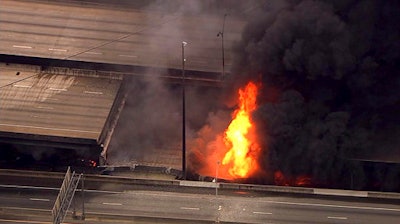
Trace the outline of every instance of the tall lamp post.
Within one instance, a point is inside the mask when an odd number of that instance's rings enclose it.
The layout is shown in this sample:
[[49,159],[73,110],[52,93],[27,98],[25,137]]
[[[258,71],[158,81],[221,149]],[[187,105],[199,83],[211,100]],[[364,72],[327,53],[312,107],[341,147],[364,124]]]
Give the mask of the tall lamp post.
[[224,79],[225,75],[225,66],[224,49],[224,32],[225,22],[227,14],[224,14],[223,22],[222,31],[220,31],[217,35],[217,37],[221,36],[221,42],[222,58],[222,79]]
[[187,176],[186,165],[186,136],[185,125],[186,121],[185,114],[185,61],[186,61],[184,53],[185,46],[187,45],[187,42],[183,41],[182,44],[182,166],[183,178],[185,181]]
[[215,182],[216,186],[215,184],[215,191],[216,189],[215,193],[216,197],[218,196],[218,170],[220,163],[220,161],[217,161],[216,165],[216,169]]

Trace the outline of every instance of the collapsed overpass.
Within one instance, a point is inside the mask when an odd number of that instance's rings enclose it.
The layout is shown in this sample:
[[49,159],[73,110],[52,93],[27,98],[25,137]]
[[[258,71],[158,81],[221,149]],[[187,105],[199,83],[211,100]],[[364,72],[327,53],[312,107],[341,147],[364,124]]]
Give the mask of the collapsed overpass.
[[[54,170],[61,169],[65,166],[94,166],[105,163],[106,152],[126,96],[125,87],[127,81],[145,74],[156,74],[161,78],[173,83],[182,83],[181,70],[163,69],[96,63],[6,55],[0,55],[0,135],[1,155],[0,166],[7,168],[41,168]],[[187,71],[186,84],[191,85],[202,85],[220,87],[220,74],[204,72]]]

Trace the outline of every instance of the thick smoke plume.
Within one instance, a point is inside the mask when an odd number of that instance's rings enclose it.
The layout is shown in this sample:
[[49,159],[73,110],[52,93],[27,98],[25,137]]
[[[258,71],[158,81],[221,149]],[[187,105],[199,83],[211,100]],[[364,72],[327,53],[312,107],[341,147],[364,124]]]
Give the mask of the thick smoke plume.
[[[143,76],[125,80],[127,90],[126,104],[121,114],[107,152],[107,162],[113,165],[135,163],[172,167],[177,169],[181,169],[181,145],[182,121],[181,84],[172,84],[168,80],[156,78],[162,75],[169,75],[167,70],[163,71],[158,70],[157,74],[153,71],[143,72]],[[148,36],[147,42],[143,43],[149,53],[159,60],[151,60],[149,66],[161,68],[181,68],[181,45],[183,40],[189,42],[186,48],[187,68],[191,69],[191,59],[193,55],[204,54],[206,47],[198,47],[213,44],[210,40],[202,40],[198,38],[194,40],[189,39],[191,33],[200,32],[196,29],[209,29],[216,44],[220,44],[216,35],[221,26],[217,23],[203,24],[199,27],[188,27],[186,23],[187,18],[206,14],[219,13],[218,9],[212,13],[207,11],[215,5],[215,1],[196,1],[192,0],[186,1],[162,1],[156,0],[137,3],[132,1],[132,5],[139,4],[145,10],[149,11],[148,28],[141,31],[147,33],[156,33]],[[204,124],[209,111],[215,106],[219,90],[215,88],[209,88],[186,86],[187,138]],[[169,38],[159,38],[164,35]]]
[[[400,5],[397,1],[355,0],[328,1],[324,0],[270,0],[251,2],[256,5],[245,10],[251,18],[234,50],[234,62],[223,93],[215,89],[207,91],[198,87],[189,89],[188,118],[188,138],[194,138],[187,144],[190,151],[188,164],[191,170],[211,173],[214,169],[205,166],[204,160],[211,156],[230,120],[230,113],[234,110],[236,90],[250,80],[261,82],[262,89],[258,101],[259,108],[252,116],[256,122],[263,153],[259,160],[262,171],[248,181],[270,184],[294,184],[299,177],[308,177],[313,186],[390,191],[400,191],[400,165],[388,162],[400,161],[400,143],[397,137],[400,133],[400,91],[399,61],[400,47],[400,31],[397,24],[400,19]],[[180,90],[178,86],[167,87],[164,83],[143,81],[132,83],[126,107],[121,116],[118,131],[111,143],[110,154],[116,160],[133,160],[141,157],[141,152],[154,148],[166,148],[165,143],[176,142],[175,151],[180,148]],[[163,8],[173,12],[177,10],[194,15],[201,14],[210,9],[209,5],[219,1],[182,1],[187,3],[170,8],[155,0],[152,9]],[[161,27],[161,31],[170,32],[173,41],[162,44],[171,45],[169,54],[180,56],[175,40],[185,40],[185,32],[195,32],[183,29],[180,19]],[[211,30],[220,31],[220,24],[209,24]],[[219,101],[219,94],[225,100]]]
[[329,187],[391,191],[400,191],[400,166],[386,161],[399,160],[400,144],[398,137],[400,130],[399,114],[400,110],[400,78],[399,74],[400,34],[397,22],[400,18],[400,4],[396,1],[365,0],[361,1],[291,1],[266,1],[245,29],[241,41],[236,47],[236,58],[230,82],[245,81],[251,79],[262,80],[264,88],[259,100],[260,107],[254,115],[262,139],[265,139],[263,146],[264,152],[260,162],[270,173],[264,177],[259,177],[256,181],[270,183],[275,171],[279,171],[289,180],[301,175],[309,176],[313,185]]
[[[126,83],[129,89],[124,108],[120,116],[108,153],[108,163],[115,165],[124,165],[132,163],[136,163],[144,165],[161,166],[171,167],[177,169],[181,169],[181,160],[182,118],[182,109],[181,98],[182,88],[180,84],[172,84],[156,77],[141,79],[135,78]],[[196,86],[186,86],[186,114],[187,138],[190,139],[194,134],[194,130],[198,130],[204,123],[207,118],[208,112],[213,110],[217,105],[218,101],[216,96],[220,95],[220,90],[215,88]]]
[[[180,84],[174,85],[157,78],[157,76],[168,74],[167,70],[156,74],[150,70],[144,79],[132,79],[127,82],[127,92],[126,103],[119,120],[107,151],[107,162],[113,165],[131,163],[151,163],[150,165],[170,166],[177,169],[181,169],[181,134],[182,120],[181,88]],[[235,1],[205,0],[151,0],[139,2],[132,1],[132,5],[149,12],[147,28],[141,31],[145,33],[148,38],[143,44],[148,54],[153,54],[155,59],[149,60],[146,65],[161,68],[181,68],[181,41],[189,42],[185,48],[186,65],[188,70],[203,70],[206,66],[196,64],[192,59],[204,57],[211,61],[217,61],[221,59],[214,49],[219,49],[222,39],[216,35],[221,31],[222,20],[225,13],[235,14],[242,13],[244,6],[251,9],[251,1],[239,3]],[[209,119],[220,123],[230,117],[229,112],[217,112],[221,107],[221,89],[213,87],[186,86],[186,125],[188,149],[192,139],[196,137],[196,133]],[[209,36],[205,35],[197,37],[193,34],[209,32]],[[195,161],[190,165],[197,167],[201,162]],[[217,119],[207,118],[209,114],[214,114]]]

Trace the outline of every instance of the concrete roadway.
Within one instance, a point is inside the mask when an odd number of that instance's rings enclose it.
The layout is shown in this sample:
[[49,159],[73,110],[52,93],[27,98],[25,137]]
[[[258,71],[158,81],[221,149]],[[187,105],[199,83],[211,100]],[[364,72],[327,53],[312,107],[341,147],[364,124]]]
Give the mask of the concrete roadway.
[[[284,224],[295,223],[353,223],[374,224],[378,223],[397,224],[400,219],[400,205],[396,204],[378,203],[360,199],[347,200],[335,198],[328,198],[296,197],[285,195],[273,195],[264,193],[246,192],[239,192],[220,190],[217,197],[213,190],[195,189],[181,189],[169,187],[143,187],[137,186],[130,190],[119,191],[101,190],[90,190],[85,192],[85,200],[86,222],[74,221],[69,213],[66,223],[199,223],[212,223],[216,221],[224,223],[280,223]],[[16,185],[1,185],[0,202],[0,223],[47,223],[51,222],[50,212],[57,194],[57,188],[22,188]],[[80,193],[77,192],[76,208],[79,217],[81,210],[81,202]]]
[[[87,61],[162,67],[171,68],[182,68],[182,40],[189,44],[185,47],[186,69],[218,72],[222,71],[222,54],[221,37],[216,36],[222,29],[224,13],[202,14],[184,14],[168,11],[150,9],[150,7],[124,6],[106,6],[90,4],[79,4],[80,1],[68,1],[64,3],[56,1],[22,1],[0,0],[0,53],[4,54]],[[245,23],[243,18],[231,13],[226,18],[224,34],[224,43],[226,72],[231,68],[231,51],[234,40],[239,42]],[[142,0],[142,4],[147,2]]]
[[[20,70],[11,66],[0,65],[0,131],[69,137],[94,139],[98,139],[102,130],[116,96],[121,80],[111,79],[72,76],[49,74],[40,74],[31,69]],[[15,74],[19,71],[19,75]]]

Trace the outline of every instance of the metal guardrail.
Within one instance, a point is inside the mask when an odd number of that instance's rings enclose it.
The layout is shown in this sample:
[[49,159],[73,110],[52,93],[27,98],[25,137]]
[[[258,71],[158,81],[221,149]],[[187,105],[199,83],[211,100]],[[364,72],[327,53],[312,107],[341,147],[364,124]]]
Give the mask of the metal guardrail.
[[60,214],[61,208],[63,204],[64,198],[66,197],[66,193],[70,184],[70,182],[72,178],[72,174],[70,168],[71,167],[68,167],[62,185],[61,185],[59,193],[57,197],[54,205],[52,210],[53,222],[54,223],[60,223],[61,216]]
[[65,175],[64,179],[52,210],[53,224],[59,224],[62,222],[66,215],[74,196],[77,187],[80,180],[82,176],[82,174],[78,175],[75,174],[74,170],[71,174],[71,170],[69,166]]

